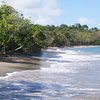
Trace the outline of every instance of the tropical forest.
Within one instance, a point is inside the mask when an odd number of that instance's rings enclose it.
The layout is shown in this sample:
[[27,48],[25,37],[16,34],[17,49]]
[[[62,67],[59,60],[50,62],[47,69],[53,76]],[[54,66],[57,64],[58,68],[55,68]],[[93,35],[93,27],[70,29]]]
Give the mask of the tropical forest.
[[75,46],[86,45],[100,45],[100,29],[96,28],[97,27],[90,28],[86,25],[82,25],[78,23],[77,23],[73,25],[69,26],[65,24],[61,24],[60,26],[50,25],[46,25],[46,26],[35,24],[30,21],[30,19],[25,18],[23,14],[17,11],[11,6],[4,4],[0,6],[0,52],[1,56],[3,54],[17,52],[30,53],[34,51],[41,50],[42,48],[55,47]]

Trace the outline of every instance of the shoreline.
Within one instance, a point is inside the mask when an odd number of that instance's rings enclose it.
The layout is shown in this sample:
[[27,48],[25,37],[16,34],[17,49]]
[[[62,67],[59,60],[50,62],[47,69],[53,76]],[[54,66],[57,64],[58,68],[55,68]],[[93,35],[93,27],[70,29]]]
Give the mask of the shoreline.
[[[16,72],[28,70],[39,70],[41,66],[41,60],[42,62],[46,60],[44,59],[39,58],[41,57],[35,56],[31,56],[23,55],[17,54],[19,55],[12,55],[5,57],[0,57],[0,77],[3,77],[7,76],[7,73],[11,73]],[[84,47],[82,48],[89,47],[96,47],[100,46],[100,45],[90,45],[86,46],[72,46],[71,48],[77,48]],[[51,49],[56,50],[60,47],[49,47],[46,49]],[[65,48],[69,48],[71,47],[62,47]]]
[[83,45],[81,46],[72,46],[73,48],[77,48],[84,47],[82,48],[91,47],[99,47],[100,45]]
[[21,57],[16,56],[13,56],[9,57],[4,57],[2,58],[1,56],[0,61],[0,77],[4,77],[9,76],[8,73],[19,72],[19,71],[32,70],[39,70],[40,68],[41,61],[37,58],[24,57],[20,56]]
[[99,47],[100,45],[82,45],[78,46],[70,46],[58,47],[49,47],[46,49],[51,49],[55,50],[59,48],[77,48],[84,47],[82,48],[89,47]]

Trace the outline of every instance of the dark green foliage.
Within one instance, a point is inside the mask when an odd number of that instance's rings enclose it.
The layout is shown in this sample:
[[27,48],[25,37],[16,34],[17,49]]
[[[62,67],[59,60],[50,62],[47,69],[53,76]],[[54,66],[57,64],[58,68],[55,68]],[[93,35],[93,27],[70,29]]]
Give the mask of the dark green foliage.
[[[31,30],[31,25],[30,21],[21,17],[19,13],[14,10],[15,9],[10,6],[6,5],[1,5],[0,10],[0,19],[1,17],[0,22],[0,48],[1,46],[0,51],[2,53],[13,52],[19,50],[18,48],[22,49],[23,52],[28,52],[28,50],[30,47],[30,45],[33,46],[32,43],[33,45]],[[31,40],[31,44],[30,42]]]
[[41,50],[41,48],[46,48],[49,46],[56,46],[61,47],[66,46],[83,45],[100,45],[100,30],[97,28],[96,27],[89,29],[87,25],[81,25],[78,23],[74,25],[70,26],[63,24],[59,26],[49,25],[45,26],[39,25],[33,25],[29,20],[24,18],[23,14],[18,13],[13,7],[9,6],[4,4],[0,6],[0,54],[5,54],[5,53],[21,51],[21,52],[28,53],[39,50]]

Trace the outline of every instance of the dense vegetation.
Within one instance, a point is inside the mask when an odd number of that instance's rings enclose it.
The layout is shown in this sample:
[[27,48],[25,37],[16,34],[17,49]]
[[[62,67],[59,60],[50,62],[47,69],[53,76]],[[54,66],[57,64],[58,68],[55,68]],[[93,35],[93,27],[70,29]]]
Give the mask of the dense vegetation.
[[27,53],[31,52],[35,50],[39,50],[42,48],[46,48],[49,46],[56,46],[61,47],[66,46],[83,45],[100,45],[100,30],[95,27],[96,28],[93,28],[89,29],[87,25],[83,25],[77,24],[70,26],[66,26],[68,25],[63,24],[59,26],[49,25],[45,26],[39,25],[35,25],[30,22],[30,20],[24,18],[23,14],[18,13],[14,8],[8,5],[3,4],[3,5],[0,6],[0,54],[3,54],[12,52],[16,52],[18,51]]

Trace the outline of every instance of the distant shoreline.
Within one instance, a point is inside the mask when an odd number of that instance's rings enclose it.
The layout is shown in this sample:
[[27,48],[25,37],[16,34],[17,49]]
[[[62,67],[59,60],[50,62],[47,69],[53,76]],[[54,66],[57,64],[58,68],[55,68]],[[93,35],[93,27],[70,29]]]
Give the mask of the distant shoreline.
[[79,46],[70,46],[58,47],[49,47],[46,49],[54,49],[55,50],[59,48],[77,48],[84,47],[82,48],[89,47],[96,47],[100,46],[100,45],[81,45]]
[[83,45],[81,46],[71,46],[74,48],[86,47],[96,47],[100,46],[100,45]]

